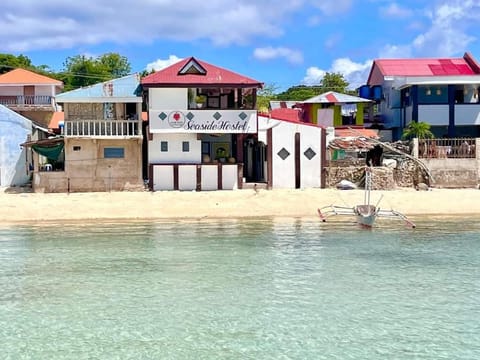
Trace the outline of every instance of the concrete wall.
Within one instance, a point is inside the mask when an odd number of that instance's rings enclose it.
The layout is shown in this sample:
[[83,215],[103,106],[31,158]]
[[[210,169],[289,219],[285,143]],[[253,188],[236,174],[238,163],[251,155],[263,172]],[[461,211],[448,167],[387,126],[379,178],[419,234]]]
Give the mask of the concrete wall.
[[479,161],[476,159],[460,159],[451,158],[449,159],[421,159],[429,169],[434,181],[430,185],[434,187],[449,188],[468,188],[477,187],[479,180]]
[[[116,140],[96,139],[75,139],[65,138],[65,171],[41,172],[35,171],[33,185],[35,192],[68,192],[112,191],[135,190],[143,189],[141,149],[142,143],[140,139]],[[124,148],[124,158],[104,158],[104,150],[106,148]]]

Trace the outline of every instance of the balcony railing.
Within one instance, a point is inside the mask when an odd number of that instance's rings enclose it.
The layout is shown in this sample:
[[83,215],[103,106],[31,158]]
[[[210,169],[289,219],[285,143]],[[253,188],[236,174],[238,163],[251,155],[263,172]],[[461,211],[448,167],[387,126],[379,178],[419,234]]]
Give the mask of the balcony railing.
[[38,106],[45,107],[52,107],[53,105],[52,100],[52,96],[40,95],[12,95],[10,96],[6,95],[2,95],[0,98],[0,104],[9,107],[34,107]]
[[63,132],[64,136],[79,137],[142,137],[142,132],[141,121],[137,120],[66,120],[64,123],[64,127]]
[[439,139],[423,139],[419,141],[418,150],[418,158],[423,158],[476,158],[476,138],[441,138]]

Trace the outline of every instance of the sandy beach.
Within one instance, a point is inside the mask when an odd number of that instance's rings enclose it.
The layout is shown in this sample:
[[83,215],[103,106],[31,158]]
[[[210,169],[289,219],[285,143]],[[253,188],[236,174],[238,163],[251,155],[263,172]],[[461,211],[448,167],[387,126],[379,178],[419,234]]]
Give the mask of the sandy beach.
[[[317,217],[317,207],[334,204],[351,206],[363,203],[364,190],[311,189],[303,190],[246,190],[202,192],[182,192],[178,191],[150,192],[64,193],[43,194],[39,193],[11,193],[0,189],[0,218],[2,223],[31,222],[37,223],[42,222],[77,220],[130,220],[166,219],[171,218],[184,219],[264,217],[278,216],[283,217]],[[480,215],[480,190],[472,189],[433,189],[429,191],[416,191],[412,189],[399,189],[390,191],[372,191],[371,202],[375,204],[383,194],[380,207],[384,209],[393,209],[411,217],[431,215],[461,215],[465,214]]]

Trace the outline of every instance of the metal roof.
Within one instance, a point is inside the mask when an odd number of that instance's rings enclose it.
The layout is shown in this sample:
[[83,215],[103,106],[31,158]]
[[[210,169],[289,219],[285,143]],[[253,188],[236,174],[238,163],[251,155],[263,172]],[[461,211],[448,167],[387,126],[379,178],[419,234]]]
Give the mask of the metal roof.
[[367,99],[355,96],[344,94],[332,91],[327,92],[311,98],[304,101],[301,103],[308,103],[312,104],[319,103],[342,104],[350,104],[357,103],[372,102],[372,100]]
[[57,103],[99,102],[142,102],[141,96],[137,95],[139,90],[140,80],[139,73],[130,75],[81,88],[59,94],[55,96]]
[[143,78],[141,82],[143,87],[219,87],[252,88],[263,88],[263,83],[245,76],[238,74],[226,69],[198,60],[193,57],[182,60],[164,69],[158,71]]

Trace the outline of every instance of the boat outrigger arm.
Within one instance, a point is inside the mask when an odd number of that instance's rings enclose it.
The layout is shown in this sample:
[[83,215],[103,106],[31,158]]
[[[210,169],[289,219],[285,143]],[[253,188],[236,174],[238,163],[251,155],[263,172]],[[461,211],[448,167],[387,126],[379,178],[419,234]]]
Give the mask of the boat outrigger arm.
[[353,207],[330,205],[318,209],[318,213],[322,221],[325,222],[328,217],[335,215],[344,215],[355,216],[359,224],[366,227],[372,227],[377,217],[383,217],[403,220],[410,227],[415,228],[415,224],[409,220],[406,216],[394,210],[381,210],[378,206],[383,196],[382,195],[375,206],[370,203],[370,193],[372,186],[372,169],[369,167],[365,167],[365,184],[364,203]]
[[403,214],[394,210],[383,210],[371,205],[369,209],[363,209],[364,205],[359,205],[352,207],[329,205],[318,209],[318,213],[322,221],[326,222],[328,217],[339,215],[356,216],[358,223],[367,227],[371,227],[377,217],[382,218],[390,218],[404,221],[409,227],[415,228],[417,226]]

